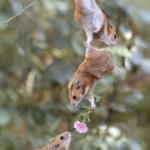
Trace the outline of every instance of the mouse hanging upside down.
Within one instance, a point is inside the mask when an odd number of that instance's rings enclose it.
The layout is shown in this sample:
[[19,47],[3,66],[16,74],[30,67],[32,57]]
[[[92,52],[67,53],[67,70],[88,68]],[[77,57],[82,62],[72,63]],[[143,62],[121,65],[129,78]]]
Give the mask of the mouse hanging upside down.
[[38,150],[67,150],[70,144],[71,140],[71,133],[69,132],[65,132],[63,133],[58,135],[49,141],[47,145],[40,149],[35,149]]
[[121,70],[112,62],[112,59],[110,54],[105,48],[101,49],[97,49],[87,45],[86,54],[86,56],[84,60],[79,66],[74,76],[72,81],[70,82],[68,86],[69,90],[69,94],[70,102],[73,106],[77,106],[79,104],[83,97],[90,101],[91,105],[91,108],[95,109],[94,97],[92,94],[94,87],[97,81],[107,74],[110,71],[114,71],[118,73],[120,73]]
[[95,39],[99,39],[99,40],[104,42],[108,45],[111,46],[115,46],[117,43],[117,35],[115,29],[108,21],[106,16],[101,10],[97,4],[95,0],[75,0],[75,18],[76,22],[77,22],[82,25],[82,26],[85,31],[87,38],[86,44],[90,45],[94,38]]

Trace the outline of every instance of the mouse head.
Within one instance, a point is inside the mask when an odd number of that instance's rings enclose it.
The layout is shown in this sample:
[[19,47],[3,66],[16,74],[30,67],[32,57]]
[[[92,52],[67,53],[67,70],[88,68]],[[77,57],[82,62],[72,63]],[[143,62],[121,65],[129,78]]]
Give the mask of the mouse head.
[[83,84],[79,81],[75,82],[71,82],[68,87],[69,89],[69,94],[70,102],[73,106],[77,106],[82,99],[83,95],[84,97],[85,89],[85,85]]
[[51,149],[49,150],[66,150],[68,147],[71,141],[71,133],[69,132],[65,132],[57,136],[56,137],[49,141],[50,147]]
[[108,45],[110,46],[114,46],[117,45],[117,35],[114,27],[107,22],[106,22],[100,30],[99,32],[95,32],[94,31],[93,36],[95,39],[99,39],[99,40],[104,42]]
[[104,42],[108,45],[113,46],[117,45],[117,35],[115,29],[111,24],[107,23],[106,36],[104,40]]

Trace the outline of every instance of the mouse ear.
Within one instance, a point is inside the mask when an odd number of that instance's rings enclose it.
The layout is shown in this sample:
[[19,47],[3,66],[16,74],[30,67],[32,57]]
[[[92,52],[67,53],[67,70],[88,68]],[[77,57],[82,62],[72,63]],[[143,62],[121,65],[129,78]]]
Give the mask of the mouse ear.
[[108,31],[112,29],[113,28],[111,24],[109,23],[108,22],[107,29]]
[[85,95],[87,95],[89,90],[89,89],[88,85],[85,89],[84,94]]
[[51,143],[53,141],[53,137],[51,140],[50,139],[48,143]]
[[68,83],[68,87],[69,89],[73,87],[73,81],[70,81],[69,85]]

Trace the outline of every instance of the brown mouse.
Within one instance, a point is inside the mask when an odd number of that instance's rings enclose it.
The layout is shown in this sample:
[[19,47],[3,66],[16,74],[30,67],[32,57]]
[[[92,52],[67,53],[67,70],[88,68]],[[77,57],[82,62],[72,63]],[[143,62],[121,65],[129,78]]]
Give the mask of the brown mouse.
[[67,150],[70,144],[71,140],[71,133],[69,132],[65,132],[63,133],[58,135],[49,141],[47,145],[39,149],[35,149],[38,150]]
[[115,29],[108,21],[106,16],[101,10],[97,4],[95,0],[75,0],[75,18],[76,22],[77,22],[82,25],[82,26],[85,31],[87,38],[86,44],[90,45],[93,40],[94,39],[98,39],[101,41],[105,42],[107,45],[114,46],[117,44],[117,35]]
[[84,60],[79,66],[74,76],[72,81],[70,82],[68,86],[69,90],[69,94],[70,102],[72,105],[76,106],[79,104],[83,97],[87,98],[87,100],[89,100],[91,104],[91,108],[95,108],[94,98],[92,95],[93,90],[96,83],[99,79],[100,79],[110,71],[114,71],[113,70],[118,72],[121,70],[117,67],[116,67],[112,61],[111,55],[110,54],[105,48],[101,49],[97,49],[90,46],[87,46],[87,50],[86,56]]

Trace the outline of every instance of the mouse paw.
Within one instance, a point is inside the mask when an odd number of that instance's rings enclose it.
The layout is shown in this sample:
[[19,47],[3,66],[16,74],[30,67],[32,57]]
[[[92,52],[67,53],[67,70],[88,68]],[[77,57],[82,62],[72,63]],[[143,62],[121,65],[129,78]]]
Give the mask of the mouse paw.
[[91,105],[91,109],[95,109],[96,107],[95,103],[92,103]]
[[91,46],[86,42],[85,42],[82,44],[86,47],[87,47]]
[[125,69],[121,69],[118,67],[116,65],[113,71],[117,74],[123,73],[121,72]]

